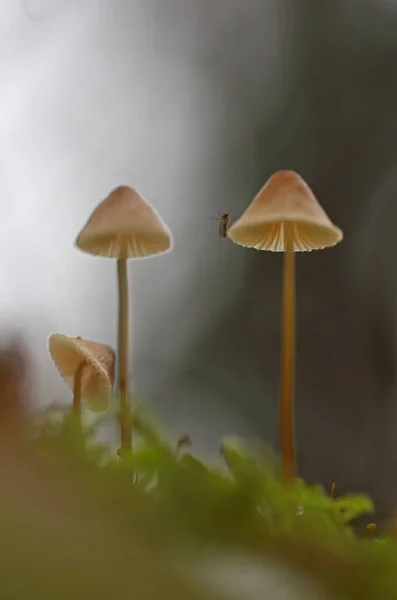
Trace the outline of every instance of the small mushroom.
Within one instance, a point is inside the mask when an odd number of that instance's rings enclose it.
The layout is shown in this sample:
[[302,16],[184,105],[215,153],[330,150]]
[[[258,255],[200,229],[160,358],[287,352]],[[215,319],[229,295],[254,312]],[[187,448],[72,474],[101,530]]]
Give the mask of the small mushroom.
[[131,258],[145,258],[170,251],[173,243],[171,233],[160,216],[150,204],[135,190],[126,186],[120,186],[111,192],[109,196],[94,210],[85,226],[76,239],[76,246],[81,250],[93,255],[116,259],[117,263],[119,301],[118,346],[118,381],[120,398],[121,420],[121,448],[128,451],[131,447],[131,429],[128,382],[128,289],[127,260]]
[[48,344],[50,356],[63,379],[73,392],[73,411],[79,420],[81,412],[81,402],[83,401],[91,411],[98,413],[106,412],[109,408],[112,389],[114,383],[115,353],[113,349],[106,345],[76,337],[70,337],[60,334],[52,334],[49,338]]
[[284,262],[283,288],[282,361],[280,401],[280,422],[283,480],[291,481],[295,474],[295,454],[293,398],[295,359],[295,265],[294,252],[309,251],[334,246],[343,239],[343,232],[332,223],[309,187],[299,175],[293,171],[279,171],[269,179],[242,215],[228,230],[228,236],[234,242],[245,247],[285,253]]

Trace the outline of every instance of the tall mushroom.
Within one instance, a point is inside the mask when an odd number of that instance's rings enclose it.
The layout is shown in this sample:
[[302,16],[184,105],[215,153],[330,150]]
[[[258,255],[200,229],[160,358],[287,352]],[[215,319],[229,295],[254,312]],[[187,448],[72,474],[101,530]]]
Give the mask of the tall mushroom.
[[93,255],[116,259],[117,265],[119,304],[118,329],[118,381],[120,398],[121,428],[121,446],[123,451],[131,450],[131,427],[128,382],[128,331],[129,327],[128,312],[128,291],[127,260],[131,258],[145,258],[166,252],[172,248],[172,235],[157,211],[135,190],[126,186],[120,186],[112,191],[106,199],[101,202],[91,215],[86,224],[76,239],[76,246],[81,250]]
[[234,242],[245,247],[284,253],[282,328],[282,358],[280,400],[280,427],[283,479],[289,482],[295,475],[294,406],[293,396],[295,361],[295,263],[294,252],[314,250],[334,246],[343,239],[343,232],[332,223],[309,187],[299,175],[293,171],[279,171],[269,179],[242,215],[228,230],[228,236]]
[[60,334],[52,334],[47,342],[50,355],[57,369],[69,388],[73,390],[73,413],[80,422],[82,400],[91,411],[99,413],[108,411],[114,381],[115,359],[115,351],[110,346],[76,337],[70,337]]

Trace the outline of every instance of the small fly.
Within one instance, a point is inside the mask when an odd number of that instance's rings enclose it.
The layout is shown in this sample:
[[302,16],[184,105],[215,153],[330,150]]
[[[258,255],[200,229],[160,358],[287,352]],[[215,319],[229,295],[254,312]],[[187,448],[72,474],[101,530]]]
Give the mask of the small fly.
[[215,220],[219,221],[219,228],[218,230],[219,234],[219,238],[224,239],[227,237],[227,231],[229,227],[230,221],[230,208],[229,211],[222,214],[218,213],[218,218],[212,218]]

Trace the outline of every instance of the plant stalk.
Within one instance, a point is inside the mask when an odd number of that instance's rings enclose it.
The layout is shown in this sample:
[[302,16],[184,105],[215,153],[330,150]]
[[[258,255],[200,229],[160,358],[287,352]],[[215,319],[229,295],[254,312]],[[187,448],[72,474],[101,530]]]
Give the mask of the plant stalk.
[[77,368],[75,373],[73,391],[73,413],[77,423],[81,426],[81,407],[82,385],[82,375],[87,362],[82,361]]
[[74,377],[73,388],[73,412],[77,415],[81,415],[81,387],[82,377],[85,365],[84,359],[79,365],[76,370]]
[[295,476],[295,426],[294,403],[295,357],[295,256],[293,247],[294,227],[292,223],[284,222],[284,231],[285,249],[283,271],[283,294],[282,317],[282,346],[281,355],[282,359],[280,399],[280,422],[282,469],[282,477],[285,482],[290,482]]
[[118,259],[117,264],[119,304],[118,323],[118,382],[120,401],[120,427],[121,447],[122,451],[129,451],[132,446],[132,432],[130,414],[129,398],[128,379],[128,342],[129,320],[128,307],[129,309],[128,288],[127,259]]

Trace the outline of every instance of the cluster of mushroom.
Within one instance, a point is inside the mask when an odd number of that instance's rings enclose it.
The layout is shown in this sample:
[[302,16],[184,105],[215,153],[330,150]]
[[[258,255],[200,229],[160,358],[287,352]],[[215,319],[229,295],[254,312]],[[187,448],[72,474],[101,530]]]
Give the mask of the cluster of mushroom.
[[[124,452],[131,449],[131,421],[129,401],[130,390],[128,388],[129,311],[127,261],[131,258],[145,258],[170,251],[173,243],[172,236],[168,228],[156,210],[135,190],[126,186],[120,186],[111,192],[107,198],[101,202],[91,215],[76,241],[77,248],[91,255],[117,259],[117,267],[119,302],[118,329],[118,383],[120,402],[120,421],[121,447]],[[73,406],[76,415],[80,417],[82,399],[91,410],[102,413],[108,409],[114,384],[115,362],[115,353],[113,349],[99,343],[58,334],[52,334],[49,339],[49,352],[59,372],[74,394]]]
[[[280,396],[280,425],[283,478],[289,482],[295,475],[295,446],[293,401],[295,353],[295,269],[294,252],[309,251],[334,246],[343,239],[342,231],[332,223],[316,199],[312,191],[299,175],[292,171],[279,171],[270,178],[242,215],[226,232],[233,242],[246,247],[285,253],[283,287],[282,362]],[[157,212],[134,189],[124,186],[116,189],[95,209],[76,241],[76,246],[84,252],[117,260],[119,303],[118,344],[118,384],[120,400],[121,447],[124,452],[131,449],[131,420],[128,383],[128,353],[129,341],[127,259],[132,258],[143,258],[169,251],[173,243],[171,233]],[[49,340],[49,349],[52,359],[66,382],[74,391],[74,411],[79,415],[82,399],[94,411],[104,411],[108,408],[114,383],[115,353],[109,346],[53,333]]]

